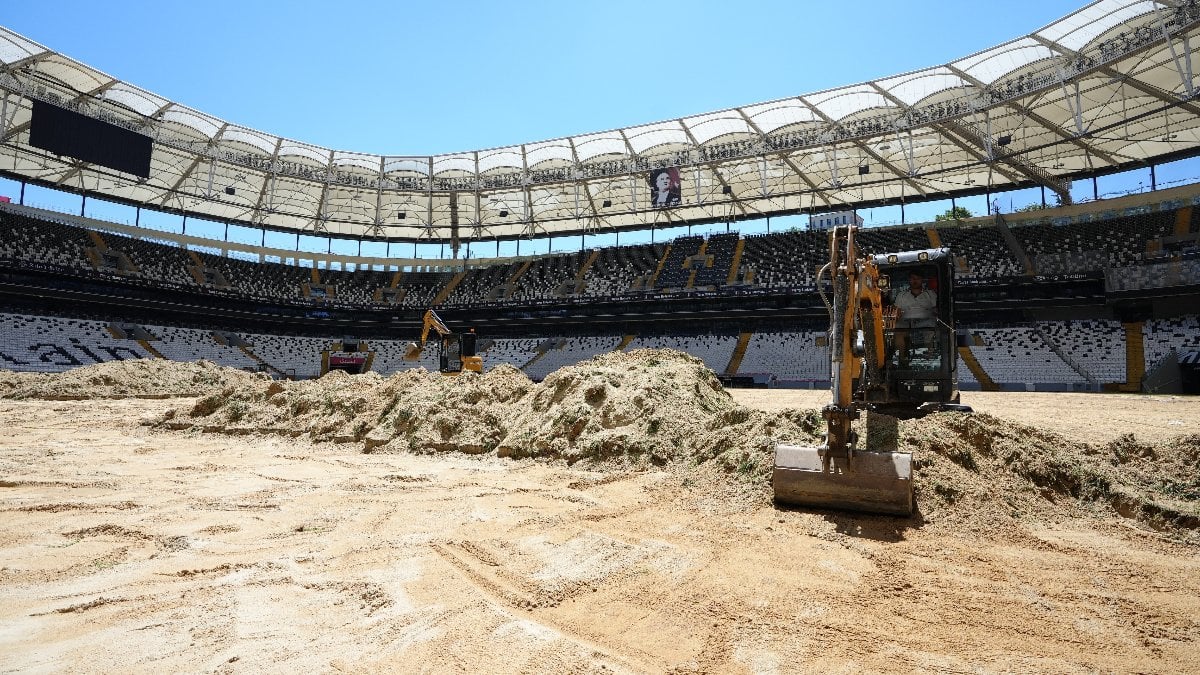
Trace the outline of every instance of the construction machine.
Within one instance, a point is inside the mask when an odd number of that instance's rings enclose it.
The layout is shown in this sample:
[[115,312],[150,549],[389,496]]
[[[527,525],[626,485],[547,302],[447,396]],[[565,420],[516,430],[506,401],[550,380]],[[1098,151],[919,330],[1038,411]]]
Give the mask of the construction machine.
[[419,359],[428,339],[431,330],[438,334],[439,364],[439,372],[448,375],[457,375],[465,371],[482,374],[483,370],[482,358],[476,354],[476,335],[473,330],[465,333],[458,333],[451,331],[440,317],[432,308],[423,314],[423,327],[419,343],[409,343],[405,356],[406,361]]
[[[860,450],[853,424],[865,410],[908,419],[941,410],[971,411],[959,403],[956,374],[957,356],[953,314],[953,266],[947,249],[933,249],[861,256],[855,241],[857,225],[842,225],[830,230],[829,259],[817,275],[818,290],[830,316],[831,402],[821,410],[827,426],[823,445],[816,447],[781,444],[776,447],[773,480],[774,498],[781,503],[908,516],[913,512],[912,453]],[[822,278],[830,274],[832,298],[826,295]]]

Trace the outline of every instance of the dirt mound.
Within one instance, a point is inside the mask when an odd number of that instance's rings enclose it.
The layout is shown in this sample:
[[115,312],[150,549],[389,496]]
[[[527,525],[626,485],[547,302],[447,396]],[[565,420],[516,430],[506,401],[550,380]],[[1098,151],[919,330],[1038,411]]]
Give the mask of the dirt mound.
[[537,385],[512,366],[502,365],[481,376],[464,374],[454,378],[415,369],[384,378],[373,374],[353,376],[335,372],[316,380],[297,382],[241,381],[208,394],[189,409],[174,409],[162,423],[173,428],[195,427],[229,433],[275,433],[308,437],[316,441],[361,442],[366,451],[495,453],[500,456],[557,458],[570,462],[618,460],[635,465],[662,465],[672,461],[719,461],[722,466],[749,476],[762,469],[764,452],[778,440],[797,442],[811,439],[820,418],[811,412],[770,415],[736,405],[701,360],[673,350],[636,350],[602,355],[558,370]]
[[184,363],[158,359],[132,359],[90,365],[55,374],[25,374],[9,373],[0,380],[0,396],[13,399],[75,400],[79,399],[140,397],[155,398],[197,396],[207,393],[217,386],[263,380],[267,376],[252,374],[204,361]]
[[899,446],[914,453],[915,485],[922,514],[927,519],[966,526],[976,530],[1015,520],[1045,520],[1066,516],[1122,515],[1159,529],[1197,530],[1200,526],[1200,436],[1183,436],[1158,446],[1144,445],[1128,435],[1106,445],[1086,444],[1047,430],[1010,422],[983,413],[969,414],[940,414],[899,424]]
[[32,385],[38,378],[46,376],[38,373],[17,372],[4,370],[0,370],[0,398],[8,397],[10,393],[22,387]]

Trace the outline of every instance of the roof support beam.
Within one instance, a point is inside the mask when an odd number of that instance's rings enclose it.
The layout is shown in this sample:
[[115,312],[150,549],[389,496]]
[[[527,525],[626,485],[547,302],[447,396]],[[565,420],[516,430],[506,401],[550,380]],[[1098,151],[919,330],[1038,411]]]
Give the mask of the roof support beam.
[[[777,155],[797,176],[800,180],[808,186],[815,196],[819,196],[826,207],[832,205],[832,200],[828,194],[823,190],[804,173],[800,169],[788,153],[785,150]],[[742,108],[737,108],[738,112],[746,122],[762,139],[766,139],[767,135],[763,131],[745,112]]]
[[[746,216],[747,212],[743,204],[739,202],[733,192],[732,186],[728,184],[718,170],[716,162],[705,164],[716,178],[718,182],[722,187],[722,194],[729,194],[730,205],[741,213],[742,217]],[[681,127],[688,139],[696,148],[700,148],[701,144],[697,140],[689,128],[688,128],[681,118],[679,121]],[[728,193],[724,191],[728,189]]]
[[[1003,105],[1014,110],[1026,118],[1034,121],[1044,129],[1056,135],[1060,138],[1083,150],[1090,155],[1098,158],[1106,162],[1110,165],[1116,165],[1120,163],[1117,159],[1101,151],[1097,150],[1086,143],[1076,135],[1070,134],[1057,125],[1030,109],[1020,106],[1016,102],[1009,101]],[[965,80],[970,82],[981,89],[985,88],[982,82],[974,78],[967,73],[953,66],[947,66],[950,70]]]

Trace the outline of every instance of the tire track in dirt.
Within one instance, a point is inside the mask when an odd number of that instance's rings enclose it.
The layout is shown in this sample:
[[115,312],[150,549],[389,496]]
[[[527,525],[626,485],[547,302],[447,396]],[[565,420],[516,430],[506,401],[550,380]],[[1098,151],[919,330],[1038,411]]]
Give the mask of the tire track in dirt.
[[430,546],[437,556],[489,601],[513,616],[533,614],[537,622],[554,630],[567,639],[624,669],[637,672],[663,672],[670,666],[659,661],[649,654],[621,645],[615,645],[598,636],[584,634],[536,610],[560,605],[563,599],[557,598],[550,602],[518,584],[503,578],[499,575],[500,564],[492,554],[473,542],[448,542]]

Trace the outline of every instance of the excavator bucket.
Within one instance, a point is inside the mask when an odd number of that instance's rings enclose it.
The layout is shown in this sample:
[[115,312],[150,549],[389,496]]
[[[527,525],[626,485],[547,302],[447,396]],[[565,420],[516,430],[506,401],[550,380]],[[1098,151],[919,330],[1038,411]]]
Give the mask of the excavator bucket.
[[413,361],[418,360],[421,355],[421,348],[416,342],[410,342],[407,347],[404,356],[404,360]]
[[898,452],[857,452],[848,460],[844,458],[831,458],[828,469],[824,469],[818,447],[780,444],[776,446],[773,482],[775,500],[780,503],[831,509],[908,516],[913,513],[912,454]]

